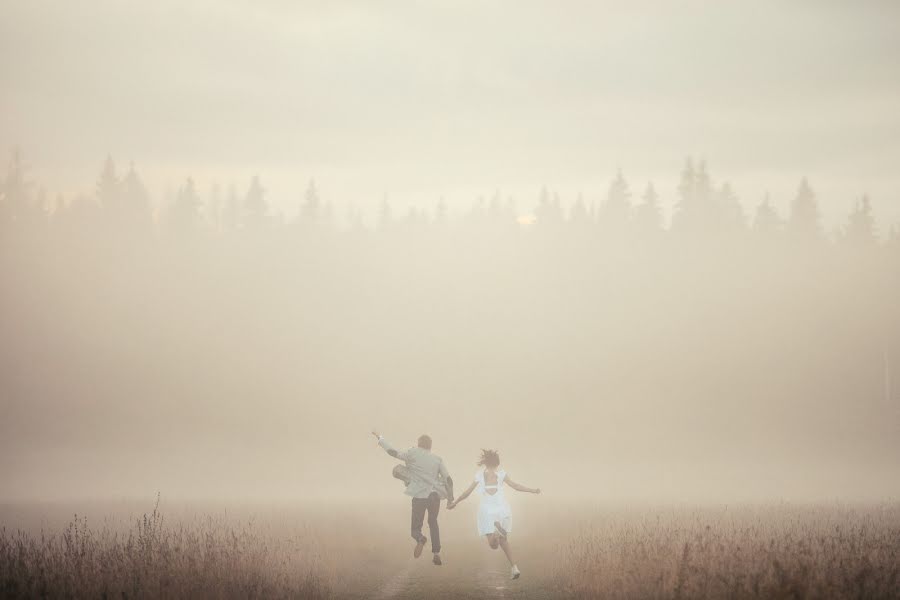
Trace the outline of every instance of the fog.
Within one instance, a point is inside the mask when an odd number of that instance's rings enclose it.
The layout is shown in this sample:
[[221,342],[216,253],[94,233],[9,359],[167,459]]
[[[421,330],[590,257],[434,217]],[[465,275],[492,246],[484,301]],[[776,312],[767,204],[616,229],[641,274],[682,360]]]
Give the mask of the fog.
[[392,460],[375,446],[369,432],[376,427],[400,446],[427,432],[459,481],[470,478],[479,448],[499,448],[509,471],[559,497],[618,499],[882,498],[896,493],[900,411],[892,379],[900,351],[896,241],[876,244],[862,206],[842,237],[831,242],[801,217],[812,198],[799,193],[794,215],[782,228],[757,216],[752,227],[725,218],[726,198],[704,192],[697,173],[687,172],[685,200],[669,230],[637,218],[650,210],[645,200],[624,214],[617,186],[594,214],[564,216],[547,196],[529,225],[499,202],[458,221],[414,215],[394,218],[384,214],[378,227],[341,230],[321,222],[314,195],[296,220],[286,225],[244,211],[241,228],[219,233],[183,206],[192,206],[186,187],[166,222],[134,221],[118,208],[64,208],[34,223],[20,218],[6,224],[2,251],[3,495],[35,498],[128,496],[163,492],[177,497],[357,500],[401,491],[388,475]]
[[900,19],[894,3],[631,3],[574,3],[565,11],[548,3],[291,2],[0,2],[0,143],[13,148],[0,189],[0,501],[45,501],[132,499],[346,503],[401,499],[391,459],[373,443],[372,428],[401,448],[427,432],[458,483],[471,480],[480,448],[495,448],[514,479],[542,489],[548,501],[633,502],[851,501],[895,499],[900,491],[900,240],[897,48]]
[[204,189],[214,183],[244,187],[254,173],[264,176],[274,210],[291,215],[307,182],[314,178],[337,204],[363,206],[370,216],[384,195],[403,208],[431,206],[442,195],[453,209],[466,210],[476,196],[500,189],[530,203],[544,184],[572,199],[580,192],[597,200],[617,167],[637,181],[655,180],[665,205],[673,204],[678,172],[687,153],[708,158],[747,202],[758,203],[768,190],[776,207],[785,212],[801,176],[816,183],[827,231],[839,225],[851,199],[865,192],[888,223],[900,220],[898,175],[900,76],[893,57],[900,54],[900,15],[894,2],[666,2],[571,2],[563,9],[548,2],[392,2],[168,1],[158,2],[3,0],[0,40],[0,146],[20,145],[50,197],[93,193],[93,174],[106,154],[136,163],[156,198],[191,174]]

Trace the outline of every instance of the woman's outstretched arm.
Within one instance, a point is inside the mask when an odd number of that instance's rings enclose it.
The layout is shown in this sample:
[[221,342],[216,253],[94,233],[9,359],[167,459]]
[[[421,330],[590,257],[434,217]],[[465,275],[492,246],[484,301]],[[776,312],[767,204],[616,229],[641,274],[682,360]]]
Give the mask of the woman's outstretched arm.
[[453,502],[448,504],[447,508],[452,509],[458,504],[467,498],[472,492],[476,488],[477,483],[473,481],[467,489]]
[[518,491],[532,493],[536,494],[540,494],[541,492],[540,488],[530,488],[517,483],[512,480],[508,477],[504,477],[504,482],[508,484],[512,488]]

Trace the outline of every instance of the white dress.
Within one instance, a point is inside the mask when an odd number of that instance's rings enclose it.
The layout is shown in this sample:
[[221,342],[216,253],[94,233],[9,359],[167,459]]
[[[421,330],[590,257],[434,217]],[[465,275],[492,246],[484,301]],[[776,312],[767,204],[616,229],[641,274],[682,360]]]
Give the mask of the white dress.
[[481,497],[477,515],[477,527],[479,536],[486,535],[497,532],[495,522],[499,521],[502,527],[508,532],[512,532],[512,518],[510,508],[504,494],[504,480],[506,476],[506,471],[497,471],[497,483],[490,485],[485,484],[484,471],[482,470],[475,474],[476,489]]

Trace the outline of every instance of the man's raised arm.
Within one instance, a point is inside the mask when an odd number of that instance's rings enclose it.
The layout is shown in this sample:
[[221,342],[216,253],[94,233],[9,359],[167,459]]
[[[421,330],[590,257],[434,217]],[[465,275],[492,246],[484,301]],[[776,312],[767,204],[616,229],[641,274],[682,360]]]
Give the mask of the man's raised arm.
[[371,433],[378,439],[378,445],[382,447],[386,452],[389,455],[399,460],[406,461],[408,457],[406,451],[399,451],[392,447],[376,430]]

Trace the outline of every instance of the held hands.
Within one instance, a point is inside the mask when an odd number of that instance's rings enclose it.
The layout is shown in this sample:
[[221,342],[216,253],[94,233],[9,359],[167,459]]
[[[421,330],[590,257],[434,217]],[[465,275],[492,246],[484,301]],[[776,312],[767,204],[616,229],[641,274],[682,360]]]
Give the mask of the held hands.
[[540,488],[536,488],[532,490],[532,493],[536,494],[540,494],[542,493]]

